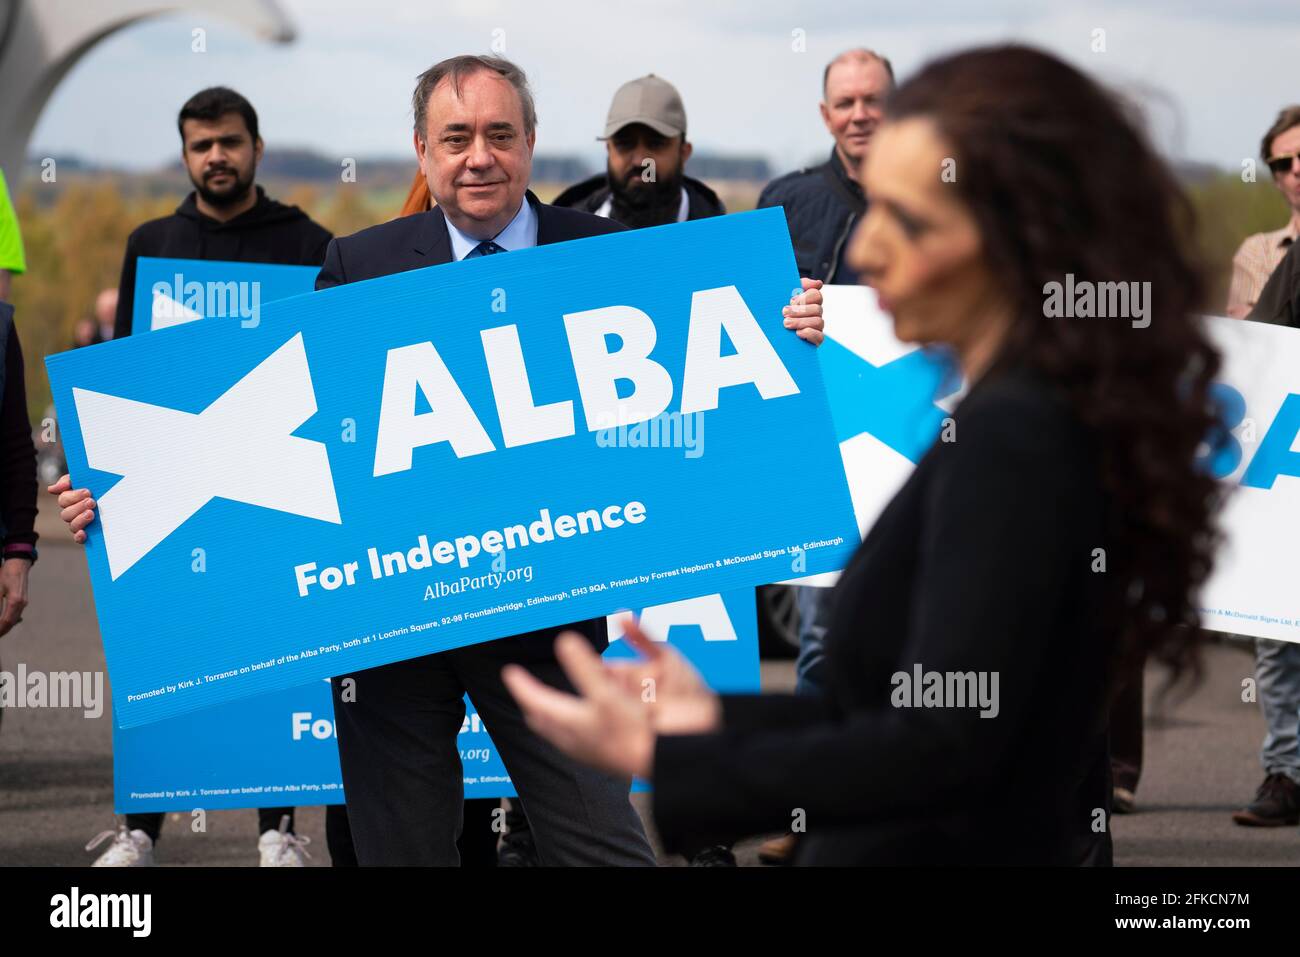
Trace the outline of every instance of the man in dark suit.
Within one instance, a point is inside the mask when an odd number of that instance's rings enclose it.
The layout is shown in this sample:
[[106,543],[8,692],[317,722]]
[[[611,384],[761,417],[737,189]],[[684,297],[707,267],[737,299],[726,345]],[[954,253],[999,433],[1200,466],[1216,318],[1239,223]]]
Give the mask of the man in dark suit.
[[[333,680],[339,749],[353,840],[360,864],[459,864],[456,842],[462,821],[463,781],[457,738],[464,717],[463,694],[470,694],[528,807],[542,864],[654,865],[654,858],[639,818],[629,800],[630,780],[582,768],[530,731],[499,678],[507,662],[525,662],[561,687],[568,686],[550,650],[558,627],[365,670]],[[415,148],[436,206],[428,213],[405,217],[331,242],[316,285],[319,289],[473,257],[612,232],[621,228],[607,219],[541,204],[528,189],[536,114],[524,74],[510,62],[492,57],[456,57],[433,66],[420,77],[414,96]],[[601,651],[609,642],[604,618],[571,624]]]
[[[462,771],[456,739],[464,717],[462,694],[468,693],[483,718],[525,804],[542,864],[654,864],[654,858],[628,795],[630,779],[584,768],[531,731],[500,677],[504,665],[518,662],[555,687],[570,688],[551,648],[560,630],[577,630],[600,652],[609,642],[603,617],[443,652],[335,678],[333,683],[339,750],[353,838],[360,864],[456,864],[463,798]],[[317,282],[318,289],[464,259],[618,231],[625,228],[607,218],[542,204],[528,189],[535,136],[535,108],[523,72],[511,62],[495,57],[460,56],[438,63],[419,77],[413,99],[416,152],[435,207],[426,213],[404,217],[331,242]],[[812,283],[785,309],[785,326],[814,345],[822,341],[821,295]]]

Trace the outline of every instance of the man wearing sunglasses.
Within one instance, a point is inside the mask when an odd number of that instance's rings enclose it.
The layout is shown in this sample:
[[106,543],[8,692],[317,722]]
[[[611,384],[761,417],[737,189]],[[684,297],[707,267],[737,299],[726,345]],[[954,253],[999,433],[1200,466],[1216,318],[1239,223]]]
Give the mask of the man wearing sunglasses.
[[[1300,231],[1300,104],[1284,108],[1260,145],[1275,182],[1293,211],[1286,228],[1248,237],[1234,259],[1234,272],[1228,314],[1258,321],[1293,326],[1300,325],[1300,244],[1295,243]],[[1259,701],[1267,732],[1259,755],[1265,776],[1251,802],[1231,815],[1238,825],[1258,827],[1289,827],[1300,823],[1300,643],[1256,639],[1256,676]]]
[[1291,215],[1287,225],[1277,230],[1255,234],[1245,239],[1234,256],[1233,274],[1228,296],[1227,313],[1235,318],[1244,318],[1257,303],[1264,286],[1300,233],[1300,105],[1292,105],[1283,109],[1262,140],[1261,153],[1272,175],[1275,184],[1290,207]]

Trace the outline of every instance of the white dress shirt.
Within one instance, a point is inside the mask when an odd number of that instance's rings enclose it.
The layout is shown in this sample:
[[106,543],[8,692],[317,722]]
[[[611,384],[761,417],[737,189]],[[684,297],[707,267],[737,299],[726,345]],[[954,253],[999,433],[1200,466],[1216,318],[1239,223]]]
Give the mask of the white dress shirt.
[[[490,240],[507,251],[533,247],[537,245],[537,216],[526,196],[520,208],[508,225]],[[461,261],[482,242],[487,241],[469,236],[456,227],[450,218],[445,217],[448,229],[454,261]]]
[[[686,222],[689,212],[689,199],[685,187],[682,187],[680,200],[677,218],[676,222]],[[596,210],[594,214],[602,217],[609,218],[612,210],[612,195],[607,197],[600,207]]]

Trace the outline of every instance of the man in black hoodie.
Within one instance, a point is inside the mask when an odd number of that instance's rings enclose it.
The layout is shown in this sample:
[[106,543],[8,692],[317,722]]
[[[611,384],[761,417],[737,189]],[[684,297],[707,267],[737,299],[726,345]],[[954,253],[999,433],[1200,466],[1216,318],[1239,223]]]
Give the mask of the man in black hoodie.
[[[215,87],[199,91],[181,109],[178,120],[183,160],[194,189],[172,215],[147,222],[135,230],[128,239],[122,271],[114,327],[115,339],[131,334],[137,260],[139,256],[320,266],[332,235],[298,208],[271,200],[254,181],[263,146],[254,109],[244,97],[229,88]],[[158,839],[164,814],[130,814],[109,849],[95,862],[97,866],[134,866],[151,863],[153,843]],[[259,850],[262,866],[302,866],[300,842],[292,833],[293,808],[264,808],[259,810]],[[71,488],[66,476],[51,490]]]
[[194,188],[172,215],[146,222],[129,236],[121,276],[115,324],[115,339],[131,333],[137,260],[138,256],[320,266],[332,235],[295,206],[287,206],[272,199],[254,182],[257,165],[264,153],[255,111],[244,96],[222,86],[201,90],[182,107],[178,120],[183,160]]
[[552,204],[608,217],[630,228],[660,225],[721,215],[727,211],[718,196],[705,184],[684,174],[684,166],[693,149],[686,139],[686,120],[683,102],[674,86],[653,74],[625,83],[616,93],[608,113],[604,136],[608,156],[606,173],[597,175],[566,189]]

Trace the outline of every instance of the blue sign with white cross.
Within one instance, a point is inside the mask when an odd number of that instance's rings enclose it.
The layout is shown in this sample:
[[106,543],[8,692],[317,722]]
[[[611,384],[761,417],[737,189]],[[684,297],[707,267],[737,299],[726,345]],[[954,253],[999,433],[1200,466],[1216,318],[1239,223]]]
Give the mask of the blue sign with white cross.
[[[782,213],[768,210],[586,239],[438,266],[261,304],[258,322],[216,316],[47,359],[74,482],[99,502],[86,548],[119,722],[125,728],[371,666],[558,624],[841,567],[859,539],[814,349],[782,326],[781,310],[799,284]],[[805,509],[790,464],[819,477],[819,508]]]

